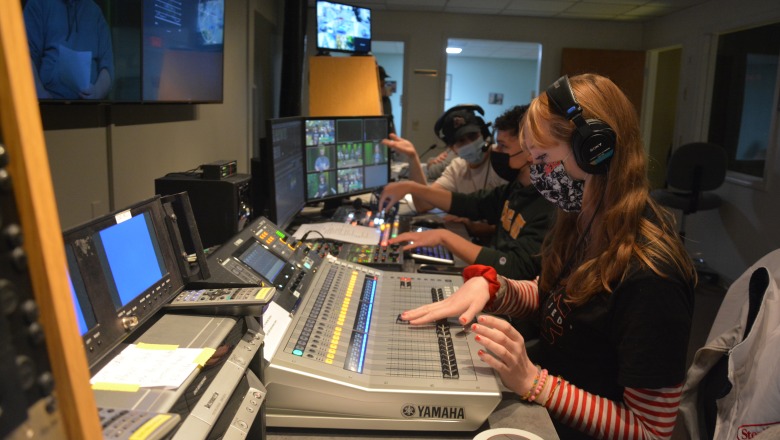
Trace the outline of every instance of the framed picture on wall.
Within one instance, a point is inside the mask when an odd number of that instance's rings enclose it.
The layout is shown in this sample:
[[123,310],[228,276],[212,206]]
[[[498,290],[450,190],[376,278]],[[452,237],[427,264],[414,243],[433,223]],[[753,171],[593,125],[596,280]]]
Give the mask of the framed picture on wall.
[[503,93],[489,93],[489,97],[488,102],[490,104],[502,105],[503,103]]
[[452,74],[446,74],[445,85],[445,100],[447,101],[451,100],[452,77]]

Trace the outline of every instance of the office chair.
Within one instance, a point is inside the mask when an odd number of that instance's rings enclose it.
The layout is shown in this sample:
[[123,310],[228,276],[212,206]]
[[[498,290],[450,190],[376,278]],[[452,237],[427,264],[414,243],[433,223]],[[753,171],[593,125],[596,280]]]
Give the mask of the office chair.
[[[695,142],[682,145],[672,153],[668,163],[666,178],[666,188],[653,190],[650,195],[659,203],[669,208],[682,210],[682,216],[679,235],[684,239],[686,233],[685,228],[687,215],[703,210],[717,209],[721,204],[721,198],[716,194],[709,192],[721,186],[725,179],[727,162],[726,152],[722,147],[716,144],[701,142]],[[695,261],[699,273],[715,280],[718,278],[717,273],[708,268],[702,258]]]

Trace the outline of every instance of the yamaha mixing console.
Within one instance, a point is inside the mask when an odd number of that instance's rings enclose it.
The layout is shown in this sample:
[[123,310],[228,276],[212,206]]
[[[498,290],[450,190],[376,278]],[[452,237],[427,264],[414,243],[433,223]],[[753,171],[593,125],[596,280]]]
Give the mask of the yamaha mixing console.
[[422,326],[413,326],[398,318],[402,311],[443,299],[452,294],[462,283],[460,276],[383,271],[329,255],[323,258],[307,246],[292,242],[268,220],[262,218],[220,248],[209,263],[214,266],[211,272],[225,282],[229,274],[245,282],[275,286],[275,302],[284,310],[289,322],[265,329],[267,338],[281,341],[265,369],[268,426],[322,428],[469,431],[479,428],[501,400],[499,383],[492,369],[481,361],[477,354],[479,347],[468,332],[453,319]]

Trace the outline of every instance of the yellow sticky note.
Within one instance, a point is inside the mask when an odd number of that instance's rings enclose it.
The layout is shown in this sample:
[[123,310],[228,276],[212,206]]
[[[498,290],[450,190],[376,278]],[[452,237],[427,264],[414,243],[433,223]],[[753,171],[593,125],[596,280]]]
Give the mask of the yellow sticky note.
[[102,383],[95,383],[91,385],[93,390],[117,391],[126,392],[135,392],[141,389],[139,385],[124,384]]
[[262,287],[258,292],[254,298],[261,301],[265,301],[269,300],[271,296],[275,293],[275,288],[273,287]]
[[211,357],[215,352],[215,349],[211,348],[204,348],[201,353],[201,354],[196,357],[195,362],[199,366],[203,367],[205,364]]
[[150,419],[135,431],[127,440],[144,440],[148,438],[158,428],[173,416],[166,414],[158,414]]

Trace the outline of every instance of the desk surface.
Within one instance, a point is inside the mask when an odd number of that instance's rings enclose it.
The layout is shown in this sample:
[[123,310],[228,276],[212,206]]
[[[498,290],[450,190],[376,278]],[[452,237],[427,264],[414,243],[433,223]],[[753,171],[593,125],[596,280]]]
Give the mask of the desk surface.
[[478,430],[474,432],[438,432],[416,431],[373,431],[359,430],[353,431],[341,430],[281,428],[271,427],[267,428],[266,439],[271,440],[285,440],[294,439],[299,440],[327,438],[335,440],[346,439],[378,439],[419,440],[442,439],[471,439],[480,432],[488,429],[501,428],[515,428],[524,430],[537,435],[546,440],[555,440],[559,438],[553,426],[547,410],[540,406],[523,402],[514,393],[504,393],[504,398],[497,408],[489,417],[487,422]]

